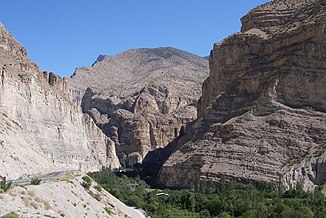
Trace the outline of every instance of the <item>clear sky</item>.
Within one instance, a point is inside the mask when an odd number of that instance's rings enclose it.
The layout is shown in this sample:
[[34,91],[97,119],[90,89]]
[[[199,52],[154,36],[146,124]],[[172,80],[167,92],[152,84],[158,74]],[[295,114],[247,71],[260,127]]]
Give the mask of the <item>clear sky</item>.
[[51,71],[61,76],[70,76],[74,71],[75,67],[90,66],[95,60],[99,54],[114,55],[132,48],[149,48],[171,46],[202,56],[208,56],[214,42],[220,41],[229,35],[239,31],[241,25],[240,18],[253,8],[269,0],[3,0],[1,4],[0,20],[5,26],[27,50],[30,58],[40,66],[41,70]]

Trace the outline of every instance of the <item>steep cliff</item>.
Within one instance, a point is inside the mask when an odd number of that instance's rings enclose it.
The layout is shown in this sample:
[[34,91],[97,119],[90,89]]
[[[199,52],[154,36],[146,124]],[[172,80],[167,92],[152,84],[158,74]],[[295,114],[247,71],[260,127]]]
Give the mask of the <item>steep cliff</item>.
[[68,83],[75,101],[80,101],[84,112],[89,114],[106,135],[114,141],[119,158],[124,159],[129,163],[140,162],[148,151],[165,146],[175,138],[184,124],[197,118],[196,107],[197,101],[201,93],[200,85],[208,75],[208,60],[174,48],[157,48],[155,49],[133,49],[114,56],[100,56],[91,68],[77,68],[72,78],[68,79]]
[[325,1],[311,0],[276,0],[256,8],[243,17],[241,32],[228,37],[220,43],[215,44],[210,56],[210,75],[203,85],[203,94],[199,101],[198,110],[199,118],[187,127],[186,135],[180,139],[176,149],[161,169],[159,176],[159,183],[172,187],[190,187],[197,186],[201,180],[219,181],[220,176],[224,176],[243,181],[277,182],[282,181],[286,188],[302,186],[306,189],[311,189],[317,184],[322,184],[326,182],[323,168],[325,160],[326,130],[326,64],[325,22],[326,14]]
[[[32,63],[28,58],[25,50],[1,24],[0,29],[0,100],[1,124],[3,131],[0,131],[1,148],[4,153],[1,153],[2,161],[0,171],[0,175],[5,176],[14,177],[18,172],[35,173],[44,168],[50,169],[75,170],[92,170],[99,169],[103,166],[113,167],[117,167],[119,163],[116,157],[114,143],[102,133],[88,115],[83,114],[78,104],[71,103],[65,80],[51,73],[41,73],[36,64]],[[14,166],[12,161],[8,161],[8,157],[13,152],[13,157],[17,160]],[[18,161],[23,158],[25,161]],[[16,133],[17,137],[13,137]]]

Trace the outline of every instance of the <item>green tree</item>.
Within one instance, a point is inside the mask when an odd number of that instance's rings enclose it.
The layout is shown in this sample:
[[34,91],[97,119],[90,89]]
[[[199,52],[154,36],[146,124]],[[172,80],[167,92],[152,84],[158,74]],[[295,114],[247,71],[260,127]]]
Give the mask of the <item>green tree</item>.
[[208,210],[206,209],[199,212],[199,218],[210,218],[211,216]]
[[143,201],[139,196],[135,195],[130,195],[127,199],[126,204],[127,202],[127,205],[133,206],[137,208],[142,208],[144,206],[144,202]]
[[296,218],[300,217],[300,214],[295,209],[290,207],[286,207],[281,213],[280,215],[282,215],[279,217],[284,218]]
[[210,202],[210,201],[206,195],[201,193],[196,193],[195,198],[196,202],[196,206],[195,211],[201,211],[208,210],[208,206]]
[[229,213],[225,212],[220,213],[217,217],[218,218],[232,218],[232,217]]
[[259,216],[256,216],[256,214],[254,210],[249,210],[247,211],[240,216],[240,218],[255,218]]
[[300,211],[300,216],[303,218],[313,218],[314,216],[314,214],[309,207],[305,206],[302,206],[299,211]]
[[[225,203],[221,199],[218,195],[214,195],[212,199],[211,198],[207,204],[207,208],[209,211],[211,215],[215,216],[221,213],[223,209],[226,209],[227,207]],[[202,209],[204,209],[203,207]]]
[[195,207],[196,204],[195,199],[194,193],[193,193],[189,191],[183,191],[181,197],[181,201],[183,204],[183,208],[185,209],[189,209],[190,211],[194,211]]

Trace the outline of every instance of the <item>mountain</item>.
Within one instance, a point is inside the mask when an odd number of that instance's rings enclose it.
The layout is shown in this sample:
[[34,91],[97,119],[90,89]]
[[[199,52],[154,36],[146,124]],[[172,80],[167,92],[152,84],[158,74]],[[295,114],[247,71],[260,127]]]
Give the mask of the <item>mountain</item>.
[[72,82],[68,84],[77,89],[85,90],[88,87],[95,91],[108,96],[127,97],[139,91],[146,86],[153,84],[162,84],[166,85],[170,82],[174,83],[179,82],[186,82],[189,84],[179,87],[187,91],[180,90],[180,95],[183,93],[190,95],[201,95],[193,90],[194,93],[189,92],[198,81],[203,81],[208,75],[208,62],[197,56],[171,47],[159,48],[149,49],[145,48],[141,49],[132,49],[114,56],[110,56],[100,55],[90,69],[86,67],[77,68],[71,78]]
[[197,117],[196,106],[201,93],[201,84],[208,75],[208,60],[174,48],[166,47],[167,48],[141,49],[133,49],[114,56],[100,55],[92,66],[88,68],[84,67],[77,69],[70,79],[67,78],[69,88],[74,100],[80,103],[84,112],[89,114],[106,135],[114,141],[119,159],[130,163],[141,162],[147,152],[157,148],[163,147],[174,139],[179,133],[183,125]]
[[241,31],[215,44],[210,56],[210,75],[203,84],[201,97],[197,108],[199,117],[185,128],[185,135],[176,140],[169,158],[162,167],[158,176],[158,183],[164,186],[178,188],[187,188],[198,187],[204,181],[219,182],[222,178],[226,178],[244,182],[269,183],[282,183],[286,189],[300,187],[311,191],[315,186],[325,184],[326,180],[326,154],[325,150],[326,140],[326,52],[325,33],[326,5],[325,1],[313,0],[275,0],[254,9],[241,19],[242,23]]
[[120,166],[116,155],[114,143],[101,132],[88,115],[82,113],[79,105],[71,102],[68,91],[66,81],[52,73],[41,72],[36,64],[30,61],[25,50],[4,27],[1,23],[0,26],[0,130],[0,152],[1,160],[0,175],[9,178],[16,179],[21,176],[50,172],[57,170],[77,170],[86,171],[100,169],[104,166],[115,168]]

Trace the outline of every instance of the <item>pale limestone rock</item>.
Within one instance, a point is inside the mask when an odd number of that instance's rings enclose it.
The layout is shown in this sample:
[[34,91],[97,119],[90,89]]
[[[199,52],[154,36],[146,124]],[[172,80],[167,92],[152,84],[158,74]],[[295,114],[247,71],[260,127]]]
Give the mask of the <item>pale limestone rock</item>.
[[0,114],[0,170],[0,175],[9,179],[16,179],[21,176],[25,176],[33,174],[42,173],[47,173],[55,171],[55,166],[50,159],[46,156],[41,148],[28,131],[24,130],[18,123],[10,119],[4,114]]
[[[0,35],[0,112],[21,127],[23,133],[23,140],[19,143],[19,147],[26,146],[27,141],[32,141],[39,154],[34,153],[26,154],[26,156],[35,156],[31,162],[25,161],[13,167],[11,162],[3,161],[3,166],[0,170],[0,175],[16,168],[21,168],[20,172],[27,168],[26,166],[32,166],[26,171],[29,173],[36,173],[40,171],[40,168],[52,169],[52,168],[64,170],[82,170],[87,171],[101,169],[103,166],[112,168],[119,167],[119,163],[116,157],[114,143],[106,136],[102,132],[88,115],[82,113],[79,105],[73,103],[69,100],[69,96],[65,81],[52,73],[41,73],[36,65],[29,61],[25,49],[18,44],[8,31],[1,27]],[[5,142],[7,147],[16,147],[15,140]],[[0,140],[6,137],[5,132],[0,132]],[[4,129],[8,129],[12,132],[15,131],[8,126]],[[39,161],[42,167],[34,163]],[[47,157],[49,161],[45,161],[43,157]]]
[[3,216],[11,212],[15,212],[21,217],[61,217],[78,218],[82,217],[117,218],[126,217],[139,218],[143,218],[145,217],[140,210],[127,206],[105,190],[103,189],[100,191],[94,188],[98,184],[93,181],[89,191],[99,196],[101,200],[99,201],[92,197],[88,192],[81,184],[83,181],[80,175],[74,178],[70,175],[66,181],[57,181],[43,182],[39,185],[17,186],[11,189],[6,193],[0,194],[0,216]]
[[314,147],[310,147],[308,155],[303,158],[291,160],[287,165],[283,167],[282,171],[284,174],[282,178],[282,183],[285,187],[287,189],[303,188],[303,189],[308,191],[312,191],[319,185],[325,185],[326,177],[326,150],[325,152],[326,145],[322,144],[321,146]]

